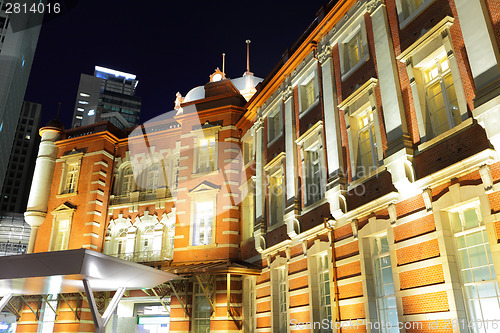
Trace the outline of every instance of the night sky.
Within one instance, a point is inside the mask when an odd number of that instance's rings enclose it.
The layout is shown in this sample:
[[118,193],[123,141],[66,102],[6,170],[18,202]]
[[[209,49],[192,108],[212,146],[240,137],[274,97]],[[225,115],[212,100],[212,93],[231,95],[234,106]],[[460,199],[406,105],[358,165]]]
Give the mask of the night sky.
[[43,24],[25,97],[27,101],[41,103],[43,107],[42,125],[56,116],[58,102],[62,102],[60,117],[66,127],[70,126],[81,72],[92,76],[95,64],[135,74],[139,82],[136,95],[142,97],[141,122],[145,121],[173,109],[176,91],[180,91],[183,96],[193,87],[205,84],[216,67],[222,67],[222,52],[226,53],[226,73],[229,78],[241,77],[246,69],[246,39],[251,39],[250,58],[250,69],[256,76],[264,78],[280,59],[283,52],[295,42],[314,19],[317,11],[328,0],[286,1],[271,0],[265,1],[230,1],[214,0],[210,1],[124,0],[119,1],[87,0],[76,1],[72,0],[63,15],[56,17],[46,17],[47,21]]

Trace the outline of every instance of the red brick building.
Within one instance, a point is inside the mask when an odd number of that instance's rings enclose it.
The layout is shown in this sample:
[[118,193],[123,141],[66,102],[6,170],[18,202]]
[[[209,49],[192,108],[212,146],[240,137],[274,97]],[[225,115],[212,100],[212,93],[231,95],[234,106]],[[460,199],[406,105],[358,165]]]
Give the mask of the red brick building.
[[[109,329],[123,333],[155,306],[160,316],[167,316],[161,305],[169,305],[170,332],[330,332],[341,326],[341,332],[495,332],[500,316],[500,294],[497,274],[500,270],[499,232],[500,66],[500,7],[495,0],[411,0],[361,1],[345,0],[326,4],[301,39],[285,52],[280,64],[261,82],[250,73],[231,81],[217,70],[206,85],[192,89],[185,97],[178,96],[175,112],[157,118],[126,134],[105,123],[64,131],[55,142],[58,150],[45,220],[32,237],[35,252],[84,247],[173,272],[187,278],[149,290],[131,291],[121,303]],[[54,331],[92,331],[92,325],[80,295],[71,295],[69,302],[58,300]],[[25,304],[18,326],[18,332],[32,332],[38,324]],[[68,307],[81,309],[82,317],[72,319]]]

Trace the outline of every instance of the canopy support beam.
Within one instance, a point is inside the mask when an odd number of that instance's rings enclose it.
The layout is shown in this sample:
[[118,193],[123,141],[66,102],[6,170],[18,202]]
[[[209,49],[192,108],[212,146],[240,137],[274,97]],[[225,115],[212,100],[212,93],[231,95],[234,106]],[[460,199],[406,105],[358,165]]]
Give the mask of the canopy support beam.
[[167,306],[163,300],[159,296],[155,290],[154,288],[151,288],[152,291],[157,298],[160,302],[161,304],[167,312],[169,315],[170,317],[170,312]]
[[126,288],[122,287],[118,289],[110,302],[107,307],[102,317],[100,316],[95,300],[92,289],[88,280],[84,279],[82,280],[85,290],[86,296],[90,309],[94,323],[95,327],[95,333],[105,333],[105,328],[110,319],[112,314],[116,309],[120,300],[125,292]]
[[9,302],[13,296],[13,294],[8,294],[4,296],[3,297],[0,301],[0,313],[3,309]]
[[75,320],[79,320],[80,319],[78,315],[78,312],[74,309],[73,308],[69,303],[64,295],[65,294],[59,294],[59,295],[61,298],[66,304],[68,306],[75,316]]
[[189,317],[189,314],[187,308],[185,304],[182,300],[177,291],[174,285],[169,281],[168,282],[169,286],[170,286],[174,293],[177,299],[181,305],[185,313],[185,317]]
[[[212,313],[216,313],[214,312],[216,311],[214,303],[211,296],[212,296],[207,289],[200,279],[199,275],[195,275],[196,278],[203,292],[203,293],[210,305],[212,310]],[[207,287],[209,287],[208,285]],[[213,290],[212,291],[213,293]]]

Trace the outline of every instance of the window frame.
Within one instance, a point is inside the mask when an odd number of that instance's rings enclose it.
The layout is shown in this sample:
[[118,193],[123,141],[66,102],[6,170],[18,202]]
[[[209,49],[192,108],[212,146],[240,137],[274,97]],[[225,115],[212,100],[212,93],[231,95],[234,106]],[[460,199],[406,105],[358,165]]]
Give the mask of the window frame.
[[[366,31],[366,28],[363,15],[357,20],[359,21],[352,24],[353,28],[339,41],[340,60],[341,70],[341,80],[343,81],[349,77],[353,73],[363,65],[370,58],[369,53],[369,48]],[[357,43],[359,48],[359,44],[363,45],[363,52],[359,56],[359,58],[357,62],[353,64],[351,62],[349,46],[353,40],[357,39],[359,37],[359,43]]]
[[[313,66],[297,83],[298,91],[299,114],[299,118],[315,107],[319,102],[320,94],[319,83],[318,70]],[[307,94],[308,96],[307,87],[312,83],[314,99],[307,104]]]
[[[66,156],[61,157],[58,161],[62,161],[63,162],[59,187],[58,196],[72,196],[78,194],[78,188],[79,180],[80,176],[83,153],[74,151],[76,152],[72,152]],[[74,182],[72,191],[69,191],[67,188],[69,173],[71,172],[70,167],[75,167],[75,170],[73,172],[74,178]]]
[[256,330],[257,319],[256,316],[256,276],[248,276],[243,278],[243,328],[245,332],[255,332]]
[[[208,320],[209,332],[210,330],[212,314],[212,310],[210,307],[210,303],[203,292],[202,288],[199,283],[194,283],[193,286],[193,308],[192,323],[193,327],[192,328],[194,333],[198,332],[202,332],[201,331],[197,331],[197,320]],[[209,317],[204,317],[200,318],[197,316],[198,314],[197,308],[198,304],[200,298],[204,300],[208,306],[210,310],[209,310],[211,314],[210,315]]]
[[[326,168],[326,156],[324,148],[323,127],[323,122],[320,120],[315,124],[299,138],[296,140],[296,144],[299,146],[302,164],[302,176],[304,189],[302,193],[304,197],[303,204],[303,208],[315,207],[318,202],[320,203],[324,201],[326,194],[327,175]],[[309,154],[312,150],[316,150],[318,152],[319,174],[319,179],[320,189],[319,196],[315,198],[309,198],[310,193],[308,190],[310,185],[314,185],[316,184],[313,180],[309,180],[309,174],[310,170],[309,165],[310,161],[309,158]]]
[[[188,194],[191,200],[190,206],[191,208],[190,220],[189,243],[189,247],[209,247],[217,245],[216,239],[217,221],[217,196],[219,192],[220,188],[213,188],[203,183],[202,183]],[[196,216],[196,203],[207,203],[211,202],[213,206],[212,215],[211,236],[211,242],[207,244],[198,244],[195,242],[196,228],[195,230]]]
[[[267,146],[271,146],[274,143],[280,138],[282,137],[283,133],[283,112],[282,103],[278,102],[271,108],[270,112],[266,115],[267,121]],[[272,129],[276,130],[276,127],[280,132],[272,134]],[[279,124],[277,127],[275,125],[275,121]],[[274,119],[277,117],[277,120]]]
[[[464,202],[446,210],[448,220],[451,234],[453,241],[460,284],[464,302],[466,316],[470,322],[493,320],[490,318],[485,318],[482,310],[483,304],[479,305],[480,309],[481,317],[474,317],[470,307],[470,302],[476,300],[479,304],[482,299],[491,299],[496,297],[499,310],[497,314],[500,313],[500,295],[497,271],[495,269],[495,261],[492,246],[489,237],[484,214],[480,200],[475,199],[468,202]],[[459,231],[454,230],[454,226],[452,214],[459,214],[459,219],[465,218],[465,212],[474,209],[479,222],[477,226],[466,229],[461,220],[460,222],[462,229]],[[470,260],[469,249],[483,247],[486,253],[485,257],[488,263],[487,265],[474,266]],[[496,291],[496,296],[481,297],[479,294],[479,286],[485,286],[488,282],[493,284]],[[474,270],[480,269],[488,266],[489,275],[493,278],[489,280],[474,281]],[[483,241],[481,244],[475,244],[468,246],[467,242],[471,240],[470,237],[474,234],[480,234]],[[460,250],[466,251],[469,262],[468,267],[462,267],[462,262],[460,259]],[[475,296],[478,298],[469,297],[466,287],[473,287],[476,291]],[[458,238],[463,237],[463,248],[459,249],[459,243]],[[464,275],[470,275],[472,282],[465,282]],[[464,273],[464,270],[470,274]]]
[[[384,160],[382,142],[381,129],[375,93],[375,89],[379,81],[375,78],[371,78],[352,94],[348,97],[338,106],[340,110],[344,111],[344,118],[346,126],[349,146],[349,155],[351,168],[352,180],[351,186],[357,186],[359,182],[363,182],[379,172]],[[359,175],[357,171],[360,164],[359,157],[359,137],[360,133],[359,124],[359,117],[366,113],[369,108],[373,115],[373,127],[375,132],[374,136],[376,140],[376,153],[372,152],[377,159],[377,164],[374,169]]]
[[[49,244],[49,251],[60,251],[67,250],[69,246],[69,242],[71,237],[72,226],[72,222],[74,214],[77,208],[71,208],[64,204],[63,204],[51,213],[53,215],[51,233]],[[62,221],[68,221],[67,233],[66,238],[62,247],[56,249],[57,243],[59,236],[59,223]]]
[[[193,131],[194,141],[194,151],[195,149],[193,168],[193,174],[205,174],[217,171],[218,165],[218,135],[221,128],[220,126],[213,126],[211,127],[203,128],[199,130]],[[202,140],[213,139],[214,145],[213,144],[212,158],[213,164],[209,170],[200,170],[200,152],[202,147],[200,147],[200,141]],[[210,143],[207,147],[210,147]]]
[[[467,126],[470,125],[467,103],[459,68],[454,53],[453,43],[451,39],[450,29],[454,21],[452,17],[447,16],[438,23],[397,57],[401,62],[405,63],[410,82],[417,121],[418,130],[421,141],[418,147],[420,151],[429,147]],[[461,122],[457,125],[441,134],[434,136],[430,128],[429,117],[429,107],[425,90],[425,84],[423,76],[419,69],[431,60],[444,52],[445,52],[448,59],[448,63],[453,82]]]
[[[273,314],[271,320],[272,323],[271,328],[273,333],[282,333],[289,332],[290,330],[289,312],[290,294],[288,283],[288,270],[286,258],[281,257],[277,257],[270,266],[271,284],[271,306]],[[280,282],[278,272],[281,271],[283,279]],[[285,321],[284,326],[281,326],[283,320]],[[283,298],[287,302],[283,305]],[[282,293],[282,287],[284,291],[284,296]]]
[[[284,214],[286,202],[286,193],[285,164],[285,154],[283,151],[264,167],[264,170],[266,174],[267,182],[267,199],[269,204],[267,206],[267,214],[268,218],[267,222],[268,230],[272,230],[284,223]],[[282,218],[277,217],[277,221],[272,220],[271,215],[272,217],[271,210],[274,205],[271,204],[271,197],[273,192],[271,188],[271,179],[277,177],[281,177],[281,184],[279,185],[281,188],[281,197],[282,206],[281,213],[277,212]]]

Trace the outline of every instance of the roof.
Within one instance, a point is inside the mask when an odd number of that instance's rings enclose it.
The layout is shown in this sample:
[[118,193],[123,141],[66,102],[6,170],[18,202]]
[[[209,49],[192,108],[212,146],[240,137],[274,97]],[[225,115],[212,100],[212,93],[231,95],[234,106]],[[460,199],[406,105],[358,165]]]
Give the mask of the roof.
[[0,295],[12,294],[17,295],[29,295],[67,293],[80,292],[84,291],[82,280],[87,279],[94,291],[112,291],[122,287],[129,289],[151,288],[165,282],[179,277],[169,272],[165,272],[143,265],[109,256],[88,249],[71,250],[47,252],[0,257],[0,266],[7,269],[0,269]]
[[186,277],[198,274],[208,274],[217,275],[222,274],[251,275],[261,275],[261,269],[257,266],[243,261],[221,260],[214,261],[175,263],[171,262],[166,266],[162,266],[162,270],[171,273]]

